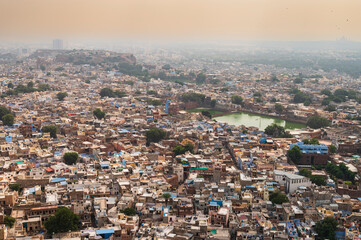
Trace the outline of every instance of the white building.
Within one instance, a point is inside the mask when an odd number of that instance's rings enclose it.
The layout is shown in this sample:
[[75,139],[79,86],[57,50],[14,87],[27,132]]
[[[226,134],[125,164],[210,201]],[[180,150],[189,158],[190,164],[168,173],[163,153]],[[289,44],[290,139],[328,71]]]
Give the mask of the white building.
[[280,184],[285,186],[285,192],[288,193],[292,193],[296,191],[299,187],[309,187],[311,186],[311,182],[309,178],[299,175],[287,172],[276,170],[274,172],[275,177],[275,181],[279,182]]

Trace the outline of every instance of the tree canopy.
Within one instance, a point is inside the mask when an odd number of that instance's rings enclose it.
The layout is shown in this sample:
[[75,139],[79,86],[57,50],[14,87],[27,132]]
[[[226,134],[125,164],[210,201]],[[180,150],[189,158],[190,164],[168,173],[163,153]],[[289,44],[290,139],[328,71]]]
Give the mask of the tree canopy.
[[0,106],[0,119],[4,118],[2,117],[8,114],[11,114],[11,111],[7,108],[3,106]]
[[76,163],[79,157],[79,156],[77,152],[68,152],[64,154],[64,162],[68,165],[72,165]]
[[289,201],[288,197],[284,194],[278,191],[274,191],[276,192],[271,193],[269,199],[273,204],[280,204],[284,203],[289,202]]
[[14,119],[15,119],[13,115],[11,114],[7,114],[3,116],[2,119],[4,125],[8,126],[12,126],[14,123]]
[[123,210],[120,210],[121,213],[123,213],[128,216],[135,216],[136,214],[136,210],[132,208],[127,208]]
[[316,223],[315,228],[314,228],[317,234],[318,234],[318,238],[322,240],[327,239],[331,240],[335,240],[336,238],[336,234],[337,224],[338,226],[337,220],[331,217],[326,217],[326,218]]
[[184,146],[180,145],[177,145],[177,146],[173,148],[173,152],[174,152],[176,156],[179,155],[186,153],[188,151],[192,153],[193,153],[194,146],[191,144],[189,143]]
[[206,96],[202,94],[191,92],[187,92],[189,93],[186,93],[181,96],[181,100],[184,102],[197,102],[199,104],[205,103],[204,102]]
[[46,125],[48,126],[44,126],[42,129],[42,132],[48,132],[50,133],[50,137],[55,138],[57,138],[57,127],[54,125]]
[[196,82],[197,84],[201,84],[205,83],[206,79],[206,75],[203,73],[199,73],[196,78]]
[[58,92],[60,93],[56,93],[58,94],[56,95],[59,101],[63,101],[65,98],[66,97],[69,95],[65,92]]
[[299,170],[299,174],[306,177],[311,177],[312,173],[309,169],[308,169],[303,168]]
[[80,223],[80,217],[72,212],[72,211],[65,207],[61,207],[56,210],[55,214],[51,216],[46,220],[44,224],[46,229],[48,233],[56,233],[63,232],[74,231],[78,230],[78,226]]
[[309,118],[307,122],[307,126],[312,127],[310,128],[316,129],[326,127],[330,125],[330,123],[326,118],[318,116],[313,116]]
[[241,96],[237,95],[233,95],[231,98],[231,102],[234,104],[241,105],[243,105],[243,98]]
[[298,164],[302,156],[302,154],[300,148],[297,146],[293,146],[292,149],[288,150],[287,154],[290,160],[294,162],[296,164]]
[[329,151],[331,154],[335,154],[337,151],[337,147],[334,145],[330,145],[329,150]]
[[297,103],[305,103],[309,105],[312,101],[312,97],[307,94],[298,90],[294,96],[294,102]]
[[165,138],[167,134],[164,130],[160,129],[154,127],[148,130],[145,135],[146,135],[147,143],[155,142],[156,143],[160,141]]
[[105,117],[106,113],[101,110],[102,109],[96,108],[93,112],[93,114],[96,118],[101,119],[103,119]]
[[313,138],[311,139],[304,139],[301,141],[305,144],[314,145],[319,145],[320,144],[318,140],[319,139]]
[[340,179],[353,182],[355,178],[356,174],[356,173],[353,172],[349,170],[349,169],[344,163],[340,163],[338,166],[332,163],[328,163],[325,168],[328,173],[339,179]]
[[163,192],[162,197],[167,200],[171,197],[171,194],[169,193],[164,193]]
[[4,219],[4,224],[10,228],[12,228],[15,223],[16,219],[10,216],[5,216]]
[[276,103],[274,107],[275,107],[275,111],[280,114],[281,113],[285,112],[284,111],[284,108],[281,104],[277,103]]
[[114,97],[115,95],[114,91],[110,88],[104,88],[102,89],[101,89],[100,93],[99,93],[101,97]]
[[328,89],[323,89],[321,92],[321,94],[328,95],[326,96],[331,96],[332,94],[332,92]]
[[209,118],[212,118],[212,116],[210,112],[208,111],[203,111],[201,112],[203,116],[205,116]]
[[326,184],[326,182],[323,176],[315,175],[311,175],[310,178],[311,182],[317,185],[318,186],[325,186]]
[[294,137],[290,134],[286,132],[285,128],[274,123],[266,127],[264,132],[268,135],[273,137],[276,138],[290,138]]
[[19,183],[16,183],[9,185],[9,188],[14,191],[20,192],[21,191],[21,187]]

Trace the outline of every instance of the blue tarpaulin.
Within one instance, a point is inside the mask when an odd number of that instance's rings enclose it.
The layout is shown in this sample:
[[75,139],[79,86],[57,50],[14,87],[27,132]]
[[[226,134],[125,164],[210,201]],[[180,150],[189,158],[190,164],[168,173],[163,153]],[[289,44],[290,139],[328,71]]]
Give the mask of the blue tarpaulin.
[[55,178],[51,179],[51,182],[56,183],[57,182],[61,182],[67,180],[64,178]]
[[102,235],[103,238],[106,239],[110,238],[111,235],[114,234],[114,229],[99,229],[101,230],[96,230],[96,234],[98,235]]
[[5,139],[7,143],[12,143],[12,137],[10,136],[6,136]]

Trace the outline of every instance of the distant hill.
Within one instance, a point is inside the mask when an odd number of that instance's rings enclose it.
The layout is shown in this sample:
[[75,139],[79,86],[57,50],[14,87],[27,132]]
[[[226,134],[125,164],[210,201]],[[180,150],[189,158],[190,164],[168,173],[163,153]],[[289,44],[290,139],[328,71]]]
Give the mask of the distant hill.
[[64,63],[71,63],[76,65],[87,64],[93,65],[97,65],[101,63],[114,63],[116,64],[121,63],[125,63],[133,65],[137,64],[136,63],[136,59],[133,54],[123,53],[118,53],[109,51],[99,50],[38,50],[31,54],[30,58],[39,58],[37,57],[46,58],[54,58],[55,62]]

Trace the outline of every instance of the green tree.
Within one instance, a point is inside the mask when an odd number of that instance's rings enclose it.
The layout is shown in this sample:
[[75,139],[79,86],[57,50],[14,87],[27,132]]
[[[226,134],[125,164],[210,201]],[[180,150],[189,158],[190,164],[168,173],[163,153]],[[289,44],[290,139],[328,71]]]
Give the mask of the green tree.
[[13,183],[15,184],[11,184],[10,183],[9,188],[14,191],[20,192],[21,188],[20,184],[18,183]]
[[123,91],[116,90],[114,93],[115,96],[119,98],[122,98],[128,95],[125,93],[127,92]]
[[311,177],[312,173],[310,170],[303,168],[299,170],[299,174],[303,176],[308,177],[308,178]]
[[356,173],[353,172],[349,170],[349,169],[344,163],[340,163],[338,166],[334,164],[330,163],[328,163],[325,168],[327,172],[331,175],[332,175],[338,179],[346,180],[351,181],[353,182],[355,178],[356,174]]
[[210,112],[208,111],[204,111],[200,112],[203,113],[201,114],[209,118],[212,118],[212,116]]
[[64,67],[58,67],[54,69],[56,70],[54,71],[64,71]]
[[3,106],[0,106],[0,119],[4,118],[2,117],[8,114],[11,114],[10,110],[7,108]]
[[305,81],[300,77],[296,77],[298,78],[294,79],[294,83],[297,84],[301,84]]
[[34,87],[34,83],[31,81],[27,83],[27,87],[29,88],[33,88]]
[[178,145],[174,147],[173,150],[173,151],[176,156],[179,155],[184,154],[186,152],[183,146],[182,145]]
[[298,164],[302,156],[302,154],[300,148],[297,146],[293,146],[292,149],[288,150],[288,153],[287,154],[290,160],[291,160],[296,164]]
[[339,96],[344,97],[349,95],[349,92],[347,90],[343,89],[339,89],[335,90],[334,94],[335,96]]
[[44,126],[42,129],[42,132],[48,132],[50,133],[50,137],[55,138],[57,138],[57,127],[54,125],[46,125],[48,126]]
[[215,108],[217,101],[216,99],[212,99],[210,103],[211,108]]
[[197,102],[199,104],[205,103],[204,102],[206,96],[205,95],[192,92],[187,92],[189,93],[186,93],[181,96],[181,100],[184,102]]
[[206,77],[207,76],[203,73],[199,73],[196,78],[196,82],[197,84],[201,84],[205,83]]
[[218,79],[211,79],[209,82],[214,85],[216,85],[220,83],[221,81]]
[[287,132],[286,132],[285,128],[274,123],[266,127],[264,131],[266,134],[275,138],[292,138],[293,136]]
[[326,127],[330,125],[329,121],[325,118],[318,116],[313,116],[309,118],[307,122],[307,126],[312,127],[310,128],[316,129]]
[[14,88],[14,87],[13,83],[9,82],[11,83],[8,83],[7,87],[10,89]]
[[180,145],[177,145],[177,146],[173,148],[173,152],[174,152],[176,156],[179,155],[186,153],[188,151],[192,153],[193,153],[194,146],[191,144],[189,143],[184,146]]
[[80,223],[80,217],[72,212],[72,211],[65,207],[59,207],[56,211],[54,215],[50,216],[45,222],[44,224],[46,229],[48,233],[56,233],[63,232],[74,231],[78,230],[78,227]]
[[59,101],[63,101],[65,98],[66,97],[69,95],[65,92],[58,92],[60,93],[56,93],[58,94],[56,95]]
[[233,95],[231,98],[231,102],[234,104],[241,105],[243,105],[243,99],[242,97],[237,95]]
[[120,210],[121,213],[123,213],[128,216],[135,216],[136,214],[136,210],[132,208],[127,208],[123,210]]
[[321,105],[324,106],[328,106],[329,105],[331,100],[328,98],[326,98],[322,100]]
[[64,154],[64,162],[68,165],[72,165],[76,163],[79,157],[77,152],[68,152]]
[[220,89],[220,92],[228,92],[230,90],[226,87],[224,87]]
[[312,98],[308,95],[304,93],[299,90],[297,90],[296,94],[294,96],[294,102],[297,103],[305,103],[307,100],[307,103],[311,103],[312,102]]
[[273,204],[280,204],[284,203],[289,202],[289,201],[288,197],[284,194],[278,191],[274,191],[276,192],[271,193],[269,199]]
[[124,82],[128,85],[133,86],[134,84],[134,82],[129,80],[129,81]]
[[311,139],[304,139],[301,141],[305,144],[314,145],[319,145],[320,144],[318,140],[319,139],[313,138]]
[[148,99],[147,102],[149,105],[158,106],[162,105],[163,104],[161,100],[155,99]]
[[147,131],[146,132],[145,136],[146,134],[147,143],[155,142],[156,143],[160,141],[165,138],[167,134],[164,130],[153,127]]
[[334,145],[330,145],[329,150],[329,151],[331,154],[335,154],[337,151],[337,147]]
[[310,98],[306,99],[304,102],[304,106],[309,106],[312,102]]
[[8,126],[12,126],[14,123],[14,116],[11,114],[7,114],[3,116],[2,119],[4,125]]
[[5,216],[4,219],[4,223],[7,227],[12,228],[15,223],[16,219],[10,216]]
[[323,89],[321,92],[321,94],[328,95],[326,96],[331,96],[332,94],[332,92],[328,89]]
[[149,90],[148,92],[147,90],[147,95],[151,95],[156,96],[159,94],[157,92],[153,90]]
[[319,186],[325,186],[326,184],[326,182],[323,176],[312,175],[311,177],[310,175],[310,178],[311,182]]
[[333,105],[329,105],[325,108],[323,109],[326,111],[331,112],[336,111],[336,107]]
[[115,95],[114,91],[112,89],[108,88],[105,88],[101,89],[100,93],[99,93],[101,97],[114,97]]
[[165,200],[166,201],[166,205],[168,205],[168,202],[171,196],[171,194],[169,193],[163,193],[162,196]]
[[162,66],[162,69],[166,70],[170,70],[171,68],[170,64],[166,64]]
[[41,65],[40,67],[41,71],[45,71],[45,69],[46,69],[44,65]]
[[279,82],[280,81],[274,74],[271,78],[271,81],[275,82]]
[[336,234],[337,224],[338,226],[337,220],[331,217],[326,217],[326,218],[316,223],[315,228],[314,228],[316,232],[318,235],[318,239],[325,240],[323,239],[335,240],[336,238]]
[[261,97],[263,95],[261,93],[257,91],[257,93],[256,91],[253,95],[253,97]]
[[281,113],[283,113],[284,109],[284,108],[281,104],[277,103],[275,105],[275,111],[280,114]]
[[49,85],[47,84],[39,84],[38,87],[38,91],[42,91],[40,92],[44,91],[47,91],[51,89]]
[[99,119],[103,119],[105,117],[106,113],[101,110],[102,109],[97,108],[93,111],[93,115]]

